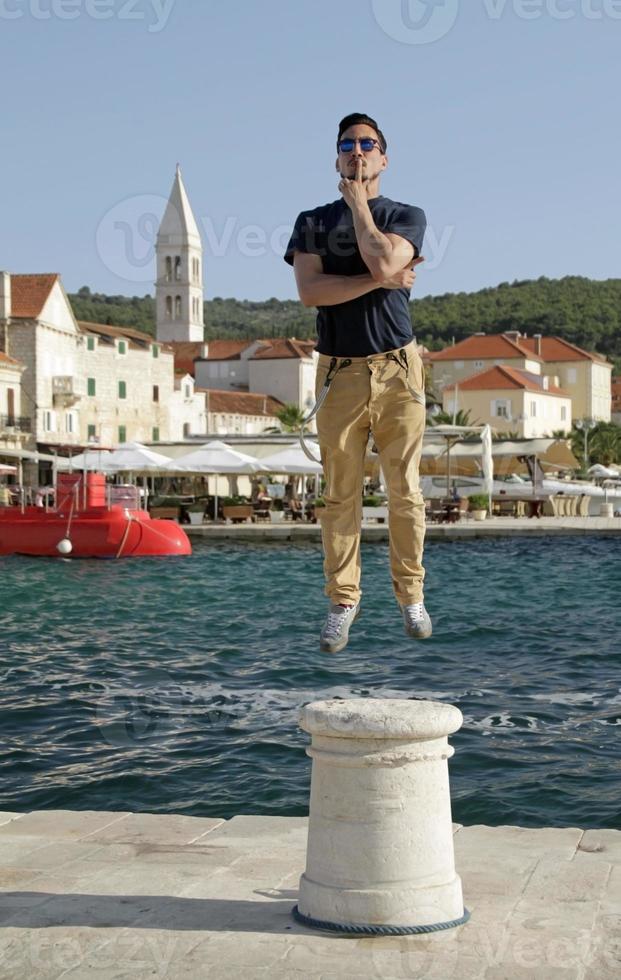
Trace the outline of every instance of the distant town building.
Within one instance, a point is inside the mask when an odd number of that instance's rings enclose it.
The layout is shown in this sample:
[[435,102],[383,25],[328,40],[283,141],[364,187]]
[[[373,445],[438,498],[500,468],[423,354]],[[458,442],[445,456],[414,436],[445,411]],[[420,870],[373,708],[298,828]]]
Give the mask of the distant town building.
[[[0,381],[0,405],[7,408],[0,416],[19,418],[18,424],[7,428],[29,434],[31,448],[65,451],[91,445],[111,447],[126,441],[154,442],[183,437],[183,432],[199,435],[207,430],[203,396],[194,394],[194,380],[190,377],[183,390],[176,388],[173,350],[146,333],[128,328],[76,321],[58,274],[10,275],[5,271],[0,274],[1,296],[0,341],[3,348]],[[9,447],[8,437],[16,434],[0,430],[0,444]],[[14,380],[5,386],[5,376]],[[188,385],[191,389],[191,397],[186,397]]]
[[208,433],[222,435],[230,434],[260,434],[269,429],[280,429],[277,414],[284,406],[280,401],[264,394],[207,389],[203,389],[205,400],[205,410],[208,422]]
[[611,383],[612,405],[612,421],[621,425],[621,377],[613,377]]
[[[475,334],[458,343],[430,355],[433,387],[440,394],[448,387],[457,385],[457,390],[451,396],[461,408],[460,395],[465,380],[496,367],[503,366],[535,376],[547,377],[550,388],[561,388],[571,400],[571,419],[589,418],[604,421],[611,420],[611,380],[612,364],[598,354],[588,352],[561,338],[537,335],[530,337],[512,331],[501,334]],[[482,421],[493,423],[493,418],[485,416]]]
[[239,341],[218,340],[207,342],[205,355],[194,360],[195,377],[198,385],[210,389],[242,391],[260,395],[266,394],[282,403],[293,404],[301,410],[306,412],[314,403],[314,387],[317,356],[313,341],[280,338],[269,340]]
[[0,445],[10,449],[27,448],[32,442],[30,417],[23,415],[21,405],[21,378],[25,367],[4,353],[0,350]]
[[519,438],[535,438],[561,431],[568,434],[571,430],[571,400],[568,393],[551,383],[551,378],[504,365],[498,365],[481,372],[443,389],[443,410],[451,414],[458,408],[469,413],[472,424],[481,424],[489,422],[495,431],[515,433]]

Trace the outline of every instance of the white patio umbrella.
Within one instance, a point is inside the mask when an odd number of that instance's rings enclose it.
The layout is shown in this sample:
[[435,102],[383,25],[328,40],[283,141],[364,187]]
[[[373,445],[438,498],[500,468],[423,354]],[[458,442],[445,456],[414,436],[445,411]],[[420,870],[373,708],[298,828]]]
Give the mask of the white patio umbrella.
[[0,475],[13,475],[17,473],[17,467],[15,466],[0,463]]
[[607,467],[599,463],[591,466],[588,470],[589,475],[596,478],[614,478],[620,476],[619,470],[615,467]]
[[[312,462],[304,453],[298,443],[293,443],[276,452],[260,460],[264,468],[272,473],[293,474],[302,474],[307,475],[323,473],[322,464]],[[317,443],[307,442],[313,450],[318,449]]]
[[89,449],[84,452],[74,456],[68,457],[58,457],[57,464],[57,469],[64,471],[75,471],[79,470],[98,471],[105,472],[105,461],[109,458],[111,454],[110,450],[104,449]]
[[128,442],[122,444],[105,458],[103,468],[106,473],[119,473],[123,472],[134,473],[167,473],[171,461],[169,457],[153,451],[139,442]]
[[[262,458],[261,462],[267,471],[274,473],[291,475],[302,475],[302,513],[305,513],[306,476],[311,475],[317,476],[323,472],[322,464],[313,461],[306,455],[298,442],[296,442],[267,457]],[[319,448],[316,442],[309,441],[305,444],[310,448],[313,456],[316,450],[319,456]]]
[[[184,473],[220,475],[237,475],[261,473],[267,472],[262,463],[255,458],[234,449],[223,441],[214,440],[180,457],[168,460],[167,473]],[[214,515],[217,517],[218,509],[217,481],[216,484]]]

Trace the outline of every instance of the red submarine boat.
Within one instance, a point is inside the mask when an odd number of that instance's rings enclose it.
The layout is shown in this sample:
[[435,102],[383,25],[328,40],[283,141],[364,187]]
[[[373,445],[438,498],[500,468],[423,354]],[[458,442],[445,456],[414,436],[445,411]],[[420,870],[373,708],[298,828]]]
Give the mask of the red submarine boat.
[[192,554],[191,544],[184,530],[175,521],[154,519],[138,505],[137,488],[106,487],[105,475],[95,472],[58,473],[54,507],[32,506],[0,507],[0,555],[16,554],[41,557],[106,558],[184,556]]

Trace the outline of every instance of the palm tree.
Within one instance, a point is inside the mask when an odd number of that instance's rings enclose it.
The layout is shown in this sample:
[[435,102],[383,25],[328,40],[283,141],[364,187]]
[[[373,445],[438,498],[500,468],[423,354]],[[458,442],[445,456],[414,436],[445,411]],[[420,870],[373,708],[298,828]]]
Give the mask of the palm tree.
[[492,440],[496,442],[503,441],[519,440],[523,438],[518,431],[512,430],[505,431],[503,430],[492,430]]
[[454,425],[464,427],[481,424],[478,422],[472,422],[470,419],[470,410],[465,411],[460,409],[455,414],[443,411],[436,413],[430,420],[430,425]]
[[287,403],[276,413],[276,417],[280,423],[280,427],[274,426],[268,428],[263,431],[268,432],[277,432],[281,431],[293,433],[300,431],[305,414],[295,403]]
[[602,424],[594,430],[590,440],[589,447],[590,451],[589,455],[592,462],[599,463],[605,466],[609,466],[618,462],[621,454],[621,431],[618,426],[612,427]]

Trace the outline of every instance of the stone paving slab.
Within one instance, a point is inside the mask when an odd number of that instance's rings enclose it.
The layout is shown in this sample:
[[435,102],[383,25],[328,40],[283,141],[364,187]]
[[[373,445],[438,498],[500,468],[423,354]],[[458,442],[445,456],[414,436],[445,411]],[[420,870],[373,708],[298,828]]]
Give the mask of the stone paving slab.
[[239,816],[227,821],[171,815],[43,811],[14,816],[0,827],[0,976],[4,980],[155,980],[241,980],[316,980],[406,980],[558,980],[618,980],[621,975],[621,831],[477,826],[454,828],[456,863],[472,919],[463,927],[439,933],[407,937],[346,938],[306,929],[290,917],[305,859],[307,823],[305,818]]

